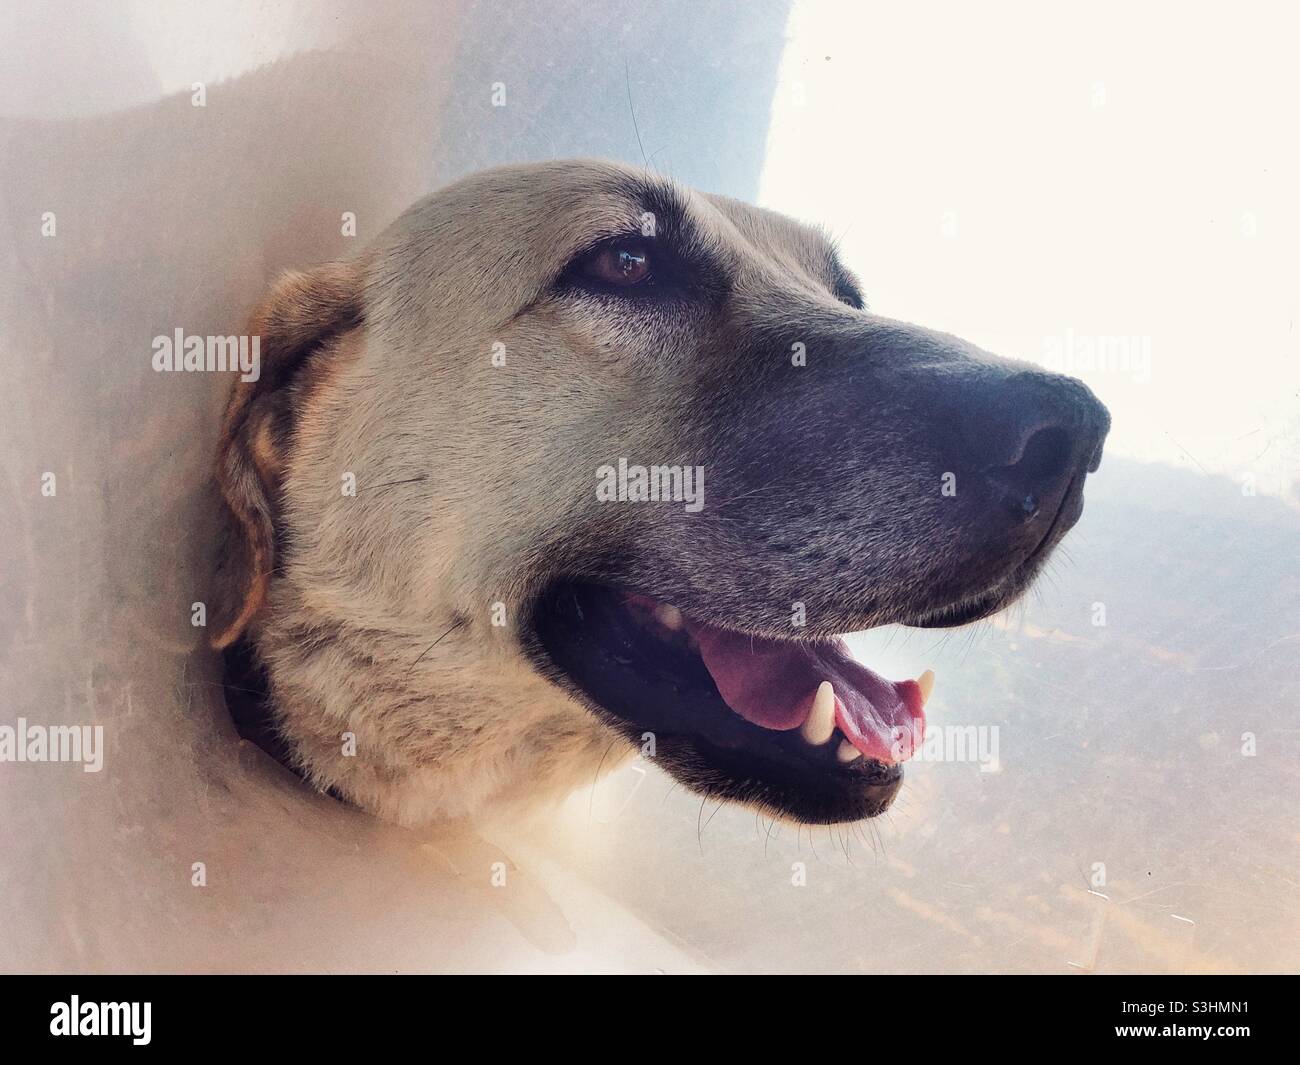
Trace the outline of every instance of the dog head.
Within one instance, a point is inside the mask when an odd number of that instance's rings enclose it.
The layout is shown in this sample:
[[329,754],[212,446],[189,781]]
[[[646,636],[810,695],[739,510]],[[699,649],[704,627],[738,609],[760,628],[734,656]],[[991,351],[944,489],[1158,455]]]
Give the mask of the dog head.
[[1084,479],[1098,464],[1109,416],[1081,382],[990,355],[957,338],[868,313],[854,279],[822,233],[781,216],[611,163],[559,162],[484,171],[413,205],[358,261],[282,280],[255,317],[264,366],[260,380],[238,386],[228,409],[217,472],[233,519],[219,647],[247,635],[268,674],[278,726],[293,759],[316,782],[404,822],[469,811],[495,798],[574,784],[614,751],[644,748],[688,786],[818,823],[859,819],[887,808],[923,726],[924,682],[888,680],[850,659],[837,635],[885,624],[952,626],[992,614],[1020,596],[1081,512]]

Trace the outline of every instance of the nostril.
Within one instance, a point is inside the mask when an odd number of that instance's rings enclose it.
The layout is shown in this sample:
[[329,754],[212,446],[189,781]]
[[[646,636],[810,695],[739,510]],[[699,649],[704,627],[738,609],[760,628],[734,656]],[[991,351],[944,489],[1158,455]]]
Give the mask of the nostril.
[[1016,462],[1004,468],[1003,475],[1009,482],[1030,491],[1043,491],[1058,481],[1065,472],[1069,464],[1072,448],[1069,434],[1060,426],[1049,426],[1035,430],[1026,442]]
[[1047,426],[1032,431],[1013,462],[988,471],[989,478],[1002,486],[1007,504],[1015,520],[1022,523],[1030,522],[1040,514],[1043,499],[1051,496],[1063,481],[1070,464],[1072,442],[1069,433],[1059,426]]
[[1005,377],[993,374],[982,380],[963,382],[970,387],[945,395],[942,426],[945,444],[951,440],[950,460],[978,474],[1002,513],[1005,507],[1016,523],[1027,523],[1049,512],[1057,513],[1070,484],[1097,467],[1110,419],[1107,410],[1080,381],[1056,375],[1026,371]]

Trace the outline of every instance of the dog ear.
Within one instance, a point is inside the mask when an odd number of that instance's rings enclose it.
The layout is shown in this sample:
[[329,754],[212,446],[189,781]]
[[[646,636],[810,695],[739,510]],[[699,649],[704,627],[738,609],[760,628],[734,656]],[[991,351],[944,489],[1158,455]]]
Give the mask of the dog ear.
[[256,381],[237,380],[225,411],[217,454],[216,475],[226,509],[226,528],[217,566],[217,619],[210,642],[219,651],[237,641],[263,604],[275,562],[275,520],[285,455],[293,428],[293,385],[310,367],[312,356],[329,341],[363,322],[361,265],[333,262],[306,272],[290,272],[281,276],[253,313],[248,336],[259,338],[260,372]]

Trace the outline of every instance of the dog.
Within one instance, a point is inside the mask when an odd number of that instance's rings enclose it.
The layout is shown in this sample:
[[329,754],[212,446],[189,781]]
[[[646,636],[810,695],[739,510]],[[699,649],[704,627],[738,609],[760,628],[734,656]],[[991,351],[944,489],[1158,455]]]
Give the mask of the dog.
[[488,169],[413,204],[359,258],[282,276],[254,313],[249,333],[260,337],[261,375],[234,385],[218,443],[217,480],[226,506],[212,640],[237,676],[259,692],[265,745],[313,785],[383,818],[414,827],[563,795],[641,751],[694,791],[814,825],[856,821],[885,811],[900,787],[903,762],[922,736],[930,676],[893,682],[851,659],[838,635],[883,625],[956,626],[996,613],[1019,597],[1081,513],[1085,476],[1097,469],[1110,416],[1082,382],[989,354],[955,337],[871,314],[855,279],[823,232],[786,217],[623,165],[580,159]]

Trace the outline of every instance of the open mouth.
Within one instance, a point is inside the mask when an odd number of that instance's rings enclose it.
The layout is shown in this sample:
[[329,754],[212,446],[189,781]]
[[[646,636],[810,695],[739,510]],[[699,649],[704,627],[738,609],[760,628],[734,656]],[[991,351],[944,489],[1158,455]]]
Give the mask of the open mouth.
[[553,680],[582,697],[599,717],[634,744],[649,751],[679,779],[702,794],[744,802],[809,823],[838,823],[873,816],[887,810],[902,782],[901,764],[924,739],[924,705],[934,679],[931,673],[914,680],[890,681],[854,660],[840,638],[754,636],[697,620],[677,607],[637,592],[587,582],[561,582],[551,585],[535,602],[531,626],[534,656]]

